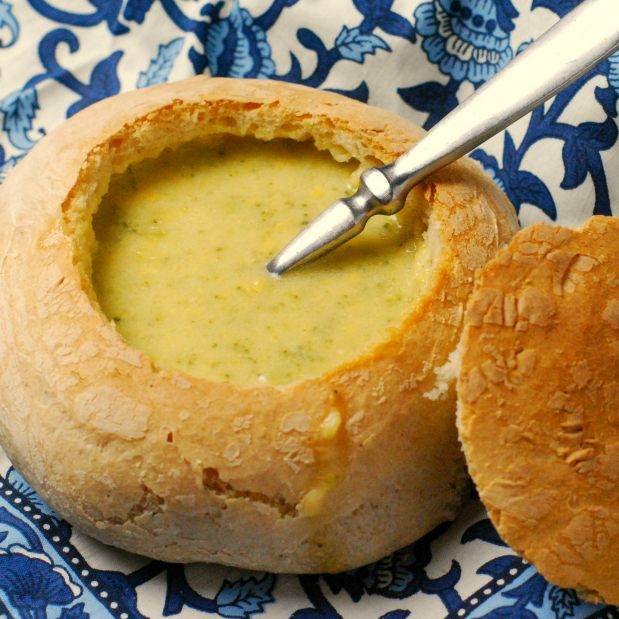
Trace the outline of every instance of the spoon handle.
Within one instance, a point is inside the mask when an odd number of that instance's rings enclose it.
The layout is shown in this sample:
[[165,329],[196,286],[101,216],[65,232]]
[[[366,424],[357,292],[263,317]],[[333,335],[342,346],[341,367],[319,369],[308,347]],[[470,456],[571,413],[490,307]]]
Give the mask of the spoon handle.
[[385,167],[385,173],[393,188],[394,195],[407,193],[416,184],[431,173],[466,154],[568,86],[619,48],[619,2],[615,0],[587,0],[562,19],[485,84],[442,120],[415,146],[390,165]]
[[619,0],[585,0],[519,55],[436,125],[408,151],[391,164],[367,170],[362,176],[358,190],[353,196],[336,201],[311,223],[266,266],[270,272],[279,275],[299,262],[313,259],[330,251],[360,233],[370,217],[377,214],[394,214],[403,207],[408,192],[418,183],[434,172],[466,154],[568,86],[619,48]]

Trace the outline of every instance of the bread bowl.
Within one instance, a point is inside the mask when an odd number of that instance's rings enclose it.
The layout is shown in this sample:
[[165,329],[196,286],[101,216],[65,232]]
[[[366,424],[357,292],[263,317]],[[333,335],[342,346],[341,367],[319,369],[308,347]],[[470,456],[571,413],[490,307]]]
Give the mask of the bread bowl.
[[618,455],[619,451],[619,369],[616,361],[619,354],[619,221],[615,218],[596,216],[575,230],[539,224],[526,228],[481,271],[466,314],[458,388],[459,398],[458,425],[471,476],[498,532],[507,543],[529,560],[544,577],[558,586],[576,589],[581,596],[593,602],[619,603],[618,555],[619,529]]
[[518,224],[508,199],[473,161],[461,161],[435,175],[412,193],[407,207],[425,227],[427,274],[419,293],[401,317],[345,359],[319,373],[280,383],[205,379],[155,363],[146,353],[127,344],[113,318],[102,311],[91,282],[91,254],[96,248],[91,219],[108,188],[112,174],[189,141],[230,135],[268,141],[279,137],[313,143],[341,162],[354,157],[363,166],[394,160],[423,134],[419,128],[394,115],[329,93],[268,81],[199,78],[122,95],[91,106],[42,140],[9,176],[0,190],[2,266],[0,313],[3,334],[0,361],[2,381],[0,439],[13,463],[44,499],[63,517],[100,541],[167,561],[207,561],[279,572],[340,571],[372,561],[414,540],[457,513],[468,483],[454,425],[455,394],[440,373],[459,339],[464,305],[472,286],[473,272],[511,238]]

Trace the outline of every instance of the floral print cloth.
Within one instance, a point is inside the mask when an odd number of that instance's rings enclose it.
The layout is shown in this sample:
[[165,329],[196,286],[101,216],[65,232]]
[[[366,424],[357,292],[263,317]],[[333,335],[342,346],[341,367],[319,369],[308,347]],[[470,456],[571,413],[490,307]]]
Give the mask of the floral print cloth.
[[[264,78],[294,82],[334,91],[391,110],[430,128],[580,1],[577,0],[35,0],[0,0],[0,181],[44,134],[86,106],[117,93],[205,73],[217,76]],[[455,523],[443,525],[416,543],[374,564],[337,575],[282,576],[206,565],[172,565],[131,555],[91,541],[53,514],[4,457],[0,458],[0,619],[122,619],[215,616],[237,619],[403,619],[407,617],[487,619],[546,619],[619,618],[617,608],[584,603],[574,592],[549,584],[501,541],[478,501],[472,500]],[[619,176],[613,172],[618,154],[617,103],[619,96],[619,58],[617,54],[472,154],[510,197],[524,226],[539,220],[574,226],[594,214],[613,215],[619,188]]]

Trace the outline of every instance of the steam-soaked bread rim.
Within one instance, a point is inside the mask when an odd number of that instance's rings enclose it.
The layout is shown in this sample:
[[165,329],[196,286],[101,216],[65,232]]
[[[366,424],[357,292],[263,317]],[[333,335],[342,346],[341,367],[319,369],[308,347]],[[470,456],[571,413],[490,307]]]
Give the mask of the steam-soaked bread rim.
[[619,603],[619,394],[619,220],[595,216],[575,230],[538,224],[525,229],[481,271],[467,311],[458,388],[460,401],[457,421],[471,475],[502,539],[528,559],[545,578],[560,586],[574,588],[589,601]]
[[464,305],[472,287],[472,274],[512,237],[518,223],[506,197],[474,162],[464,160],[435,175],[415,191],[432,255],[432,275],[404,322],[351,361],[324,374],[281,386],[246,386],[202,380],[174,372],[158,371],[144,353],[129,347],[98,308],[89,279],[90,218],[114,173],[122,171],[131,163],[193,138],[219,133],[312,140],[341,160],[353,157],[367,164],[392,161],[423,135],[421,129],[396,116],[334,94],[276,82],[198,78],[126,94],[92,105],[43,139],[11,173],[0,189],[0,246],[2,250],[0,313],[3,336],[0,372],[2,376],[0,438],[10,458],[35,489],[62,517],[103,542],[167,561],[208,561],[272,571],[305,572],[338,571],[370,562],[414,540],[457,513],[466,487],[466,472],[454,425],[455,391],[434,371],[445,365],[460,336]]

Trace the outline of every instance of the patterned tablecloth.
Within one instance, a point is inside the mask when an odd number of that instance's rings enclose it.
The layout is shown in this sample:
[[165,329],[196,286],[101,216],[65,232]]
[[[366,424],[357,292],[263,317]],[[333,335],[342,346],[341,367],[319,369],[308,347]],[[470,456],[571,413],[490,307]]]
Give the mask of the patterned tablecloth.
[[[146,0],[0,0],[0,180],[45,133],[89,104],[118,93],[204,73],[220,76],[271,78],[332,90],[396,112],[429,128],[575,5],[576,0]],[[619,609],[582,603],[573,592],[549,584],[500,540],[479,502],[472,500],[456,523],[439,527],[420,541],[372,565],[339,575],[283,576],[198,564],[181,566],[157,562],[103,546],[74,530],[45,506],[5,457],[0,460],[0,619],[82,619],[217,615],[228,618],[363,619],[445,618],[526,619],[619,618]],[[619,187],[619,174],[607,173],[618,164],[617,102],[619,98],[619,58],[617,54],[473,154],[509,196],[525,225],[541,220],[576,225],[592,214],[611,215]]]

